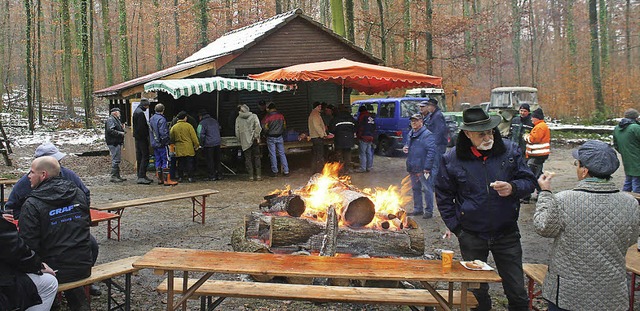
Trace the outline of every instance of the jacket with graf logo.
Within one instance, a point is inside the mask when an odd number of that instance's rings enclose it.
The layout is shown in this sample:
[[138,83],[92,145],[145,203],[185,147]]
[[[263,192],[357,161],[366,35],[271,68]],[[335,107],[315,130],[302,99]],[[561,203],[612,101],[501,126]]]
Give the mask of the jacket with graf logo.
[[54,270],[58,270],[56,276],[60,283],[75,281],[91,275],[92,257],[90,242],[90,212],[85,195],[74,183],[59,176],[44,181],[30,193],[23,206],[19,224],[20,236],[35,253]]

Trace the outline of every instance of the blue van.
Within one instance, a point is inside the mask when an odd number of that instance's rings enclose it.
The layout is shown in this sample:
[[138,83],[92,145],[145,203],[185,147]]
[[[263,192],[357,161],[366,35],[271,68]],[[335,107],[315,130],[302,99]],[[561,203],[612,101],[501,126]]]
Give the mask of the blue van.
[[[378,98],[361,100],[355,101],[352,105],[352,111],[355,118],[357,118],[357,112],[360,106],[365,105],[371,114],[376,116],[377,142],[377,151],[380,155],[391,156],[401,153],[404,142],[410,129],[409,116],[420,112],[417,104],[429,98],[409,97],[402,97],[400,98]],[[448,138],[450,147],[455,141],[453,135],[457,135],[458,129],[455,119],[448,116],[444,116],[449,132]]]

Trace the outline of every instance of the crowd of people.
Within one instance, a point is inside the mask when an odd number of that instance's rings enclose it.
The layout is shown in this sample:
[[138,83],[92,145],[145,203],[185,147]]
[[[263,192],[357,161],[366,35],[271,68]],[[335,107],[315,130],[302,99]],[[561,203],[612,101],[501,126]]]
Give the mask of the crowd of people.
[[[519,107],[520,115],[512,120],[510,137],[503,137],[498,129],[502,117],[490,115],[479,106],[463,110],[460,132],[454,147],[446,151],[446,123],[435,98],[417,104],[420,112],[410,116],[410,128],[403,149],[406,154],[406,168],[412,185],[413,209],[409,215],[432,219],[436,206],[448,231],[446,236],[457,238],[462,259],[487,261],[490,253],[500,275],[509,310],[527,310],[529,303],[523,277],[521,237],[518,222],[521,203],[528,203],[533,192],[538,192],[533,222],[538,235],[554,239],[542,294],[551,310],[628,310],[625,253],[640,235],[640,211],[637,199],[619,190],[640,193],[640,126],[637,109],[628,109],[613,132],[613,148],[607,143],[590,139],[572,152],[578,183],[573,189],[552,193],[553,174],[542,169],[551,152],[550,131],[540,107],[532,112],[526,103]],[[60,164],[65,155],[50,142],[37,147],[29,172],[13,186],[0,221],[0,310],[49,310],[54,303],[58,283],[72,282],[89,276],[98,256],[98,243],[90,233],[90,191],[73,171]],[[153,150],[158,184],[173,185],[184,180],[194,182],[194,159],[197,150],[203,149],[208,181],[222,179],[220,124],[205,110],[198,111],[197,121],[183,110],[170,122],[164,117],[164,104],[155,104],[155,114],[147,119],[148,100],[142,100],[133,115],[133,135],[136,141],[137,184],[151,184],[151,179],[146,176],[149,159],[149,150]],[[350,172],[352,147],[358,145],[361,166],[354,172],[366,173],[372,170],[375,133],[375,116],[367,106],[361,106],[355,119],[349,106],[332,106],[316,102],[308,118],[309,134],[313,147],[312,173],[320,171],[328,159],[325,144],[326,138],[334,138],[335,161],[342,163],[343,174]],[[261,180],[261,143],[265,141],[270,157],[270,176],[289,175],[290,170],[284,148],[287,121],[274,102],[264,102],[258,116],[244,104],[238,105],[235,129],[250,180]],[[120,109],[112,108],[105,124],[105,137],[111,157],[111,183],[124,182],[119,168],[125,131],[120,119]],[[90,310],[89,301],[81,287],[64,292],[70,310]],[[478,302],[477,310],[492,310],[488,284],[480,284],[479,288],[472,290]],[[615,149],[621,154],[626,176],[622,190],[610,180],[621,164]],[[93,286],[90,291],[92,295],[100,295],[100,288]]]

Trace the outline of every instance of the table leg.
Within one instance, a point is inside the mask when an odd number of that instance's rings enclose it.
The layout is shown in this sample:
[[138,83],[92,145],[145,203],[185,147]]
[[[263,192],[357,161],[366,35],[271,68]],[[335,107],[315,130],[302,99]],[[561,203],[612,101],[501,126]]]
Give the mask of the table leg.
[[461,287],[461,310],[468,310],[467,301],[468,283],[464,282],[462,282]]
[[[197,289],[213,275],[213,272],[208,272],[210,273],[205,273],[194,285],[190,287],[184,292],[183,293],[182,297],[177,301],[175,305],[169,305],[168,299],[167,302],[167,306],[168,304],[167,310],[172,311],[173,311],[177,310],[178,306],[179,306],[184,303],[186,307],[186,303],[187,301],[197,290]],[[173,285],[171,280],[169,280],[167,289],[169,290],[169,284]]]
[[453,282],[449,282],[448,289],[448,295],[449,307],[452,308],[453,306],[453,300],[454,302],[453,294],[454,290],[453,286]]
[[[188,271],[184,271],[183,274],[183,293],[186,293],[188,288]],[[185,301],[183,305],[183,306],[182,310],[185,311],[187,310],[187,302]]]
[[167,285],[167,311],[172,311],[174,310],[173,306],[174,290],[174,273],[172,270],[168,270],[170,271],[167,271],[168,280]]
[[449,307],[449,303],[440,295],[430,283],[423,281],[421,282],[423,286],[428,290],[437,301],[440,305],[444,311],[451,311],[451,308]]

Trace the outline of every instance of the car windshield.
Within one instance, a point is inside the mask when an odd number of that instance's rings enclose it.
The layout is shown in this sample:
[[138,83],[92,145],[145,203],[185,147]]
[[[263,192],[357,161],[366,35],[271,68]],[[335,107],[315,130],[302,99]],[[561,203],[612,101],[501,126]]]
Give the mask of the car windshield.
[[408,118],[412,115],[420,112],[418,107],[417,104],[421,101],[416,101],[404,100],[400,102],[401,106],[401,117],[404,118]]
[[537,92],[515,91],[510,92],[493,92],[491,96],[491,100],[489,108],[511,108],[516,109],[522,104],[526,103],[532,105],[537,103]]

